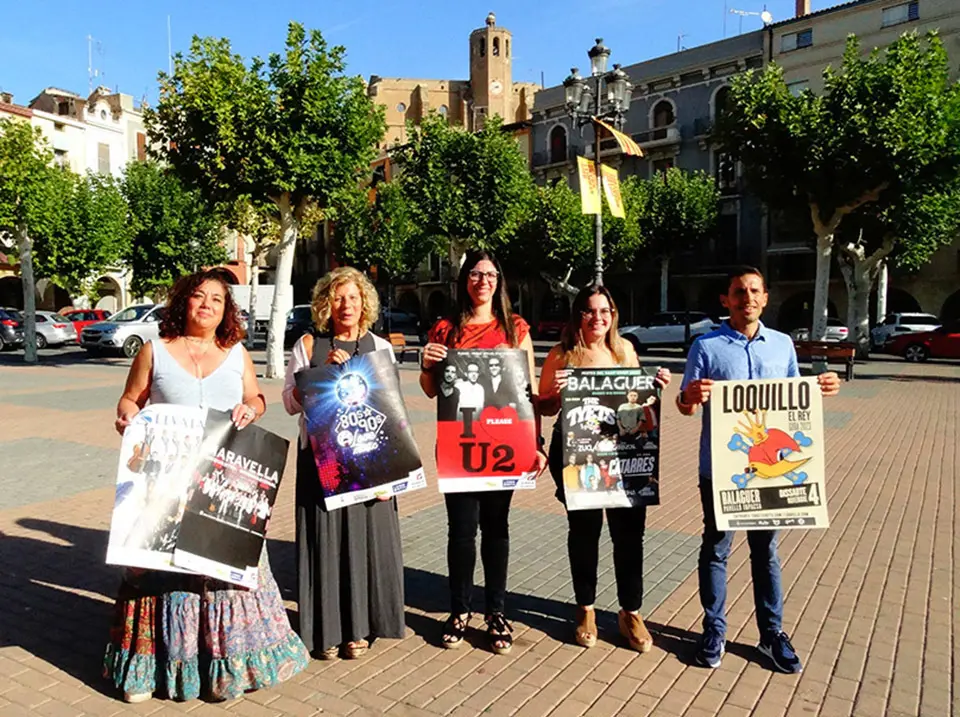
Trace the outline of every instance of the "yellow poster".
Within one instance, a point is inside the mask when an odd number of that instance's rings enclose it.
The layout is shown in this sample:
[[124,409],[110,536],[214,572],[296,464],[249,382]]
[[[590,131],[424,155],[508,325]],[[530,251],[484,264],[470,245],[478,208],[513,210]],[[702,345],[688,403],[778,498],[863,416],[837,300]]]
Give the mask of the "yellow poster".
[[600,190],[597,179],[596,170],[596,166],[594,162],[582,156],[577,157],[578,165],[582,212],[584,214],[596,214],[601,212],[601,203]]
[[617,170],[607,165],[601,165],[602,181],[603,189],[613,217],[621,218],[625,218],[625,214],[624,207],[620,190],[619,179]]

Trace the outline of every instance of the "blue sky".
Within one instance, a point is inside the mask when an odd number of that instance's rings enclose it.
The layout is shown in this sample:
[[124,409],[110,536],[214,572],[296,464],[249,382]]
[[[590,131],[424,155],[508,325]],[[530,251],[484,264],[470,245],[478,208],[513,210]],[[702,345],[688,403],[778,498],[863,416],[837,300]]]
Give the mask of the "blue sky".
[[[0,0],[3,21],[0,25],[0,89],[14,93],[14,102],[25,104],[47,85],[87,93],[87,35],[94,37],[94,66],[104,74],[96,82],[136,97],[156,98],[156,72],[167,67],[167,18],[169,14],[173,51],[186,49],[193,34],[229,37],[235,51],[247,57],[281,51],[288,21],[295,20],[323,31],[330,43],[346,45],[350,74],[429,78],[466,79],[468,75],[467,37],[492,9],[500,24],[513,31],[514,81],[539,81],[542,71],[548,87],[560,82],[572,66],[587,67],[586,51],[600,35],[613,50],[612,61],[629,64],[676,51],[679,33],[687,48],[723,38],[725,16],[727,36],[738,32],[739,17],[724,13],[725,0],[544,0],[528,3],[464,0],[302,0],[292,3],[235,0]],[[765,5],[777,21],[793,16],[795,0],[768,0]],[[726,0],[727,7],[759,12],[765,3],[755,0]],[[759,17],[744,17],[743,31],[761,27]],[[813,10],[836,4],[835,0],[813,0]]]

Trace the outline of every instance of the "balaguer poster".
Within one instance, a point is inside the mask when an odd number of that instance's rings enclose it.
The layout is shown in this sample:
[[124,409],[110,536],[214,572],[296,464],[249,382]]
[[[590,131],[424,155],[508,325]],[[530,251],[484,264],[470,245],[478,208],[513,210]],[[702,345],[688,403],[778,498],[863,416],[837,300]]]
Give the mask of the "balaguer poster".
[[402,397],[397,370],[390,350],[381,350],[356,356],[343,365],[327,365],[309,369],[296,374],[297,385],[301,394],[307,428],[325,498],[325,506],[330,510],[388,495],[394,495],[426,487],[426,478],[408,414]]
[[463,492],[495,490],[531,489],[535,487],[537,438],[534,411],[531,400],[528,357],[525,351],[516,349],[450,350],[444,362],[440,364],[437,400],[437,455],[438,485],[441,492]]
[[716,521],[718,530],[824,528],[829,524],[826,504],[822,396],[815,378],[715,382],[709,403],[711,425],[712,480]]
[[268,524],[286,463],[289,441],[253,424],[239,431],[230,421],[230,413],[210,410],[205,421],[205,431],[197,466],[191,482],[174,553],[174,564],[221,580],[256,589],[258,582],[258,566]]
[[124,432],[106,562],[115,565],[201,574],[248,587],[257,587],[257,568],[267,527],[286,460],[288,441],[254,425],[239,431],[231,424],[229,413],[168,404],[152,404],[140,411]]
[[203,436],[206,411],[199,408],[162,404],[146,406],[134,418],[123,434],[114,505],[106,563],[143,568],[178,571],[172,562],[187,492],[195,470]]
[[562,395],[563,483],[566,506],[571,510],[659,504],[660,398],[654,380],[657,370],[648,368],[573,369]]

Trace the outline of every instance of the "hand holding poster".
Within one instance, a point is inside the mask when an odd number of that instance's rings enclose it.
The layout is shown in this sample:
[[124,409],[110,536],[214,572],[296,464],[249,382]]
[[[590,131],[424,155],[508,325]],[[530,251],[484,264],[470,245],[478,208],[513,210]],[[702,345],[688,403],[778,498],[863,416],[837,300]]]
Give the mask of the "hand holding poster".
[[401,391],[397,370],[390,351],[381,350],[355,356],[344,365],[327,365],[303,371],[296,375],[297,386],[300,391],[307,428],[328,510],[363,502],[382,496],[390,496],[426,487],[426,479]]
[[526,351],[515,349],[448,350],[447,358],[439,365],[440,381],[437,397],[437,453],[438,485],[441,492],[461,492],[535,488],[537,442],[534,409],[531,401],[528,357]]
[[659,504],[659,433],[660,401],[654,379],[658,368],[572,369],[562,394],[563,483],[566,506],[571,510]]
[[210,410],[206,418],[203,444],[188,494],[174,553],[174,565],[250,588],[257,588],[259,560],[269,521],[287,459],[288,441],[255,425],[248,426],[241,431],[232,423],[230,413]]
[[743,529],[824,528],[829,526],[824,478],[822,395],[815,378],[783,379],[715,382],[709,403],[714,505],[717,527],[720,531]]

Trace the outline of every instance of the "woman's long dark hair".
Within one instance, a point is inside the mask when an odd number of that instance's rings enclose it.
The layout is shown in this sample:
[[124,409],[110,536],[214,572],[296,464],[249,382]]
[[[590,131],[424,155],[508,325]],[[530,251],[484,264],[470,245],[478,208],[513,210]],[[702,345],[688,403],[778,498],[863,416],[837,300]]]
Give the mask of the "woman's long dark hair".
[[246,332],[240,322],[238,308],[229,290],[230,273],[219,267],[194,273],[180,278],[171,289],[167,297],[165,313],[159,327],[159,335],[163,338],[176,338],[184,335],[186,331],[186,314],[188,301],[195,291],[206,281],[215,281],[221,284],[224,290],[224,308],[223,317],[216,330],[216,342],[222,348],[230,348],[244,339]]
[[507,337],[510,345],[515,348],[519,345],[513,313],[504,275],[499,262],[493,253],[481,250],[470,250],[466,254],[458,276],[457,287],[457,299],[454,313],[450,320],[454,327],[453,344],[460,339],[464,327],[473,315],[474,308],[468,290],[469,274],[479,262],[486,260],[491,262],[498,273],[497,285],[492,301],[492,311]]

